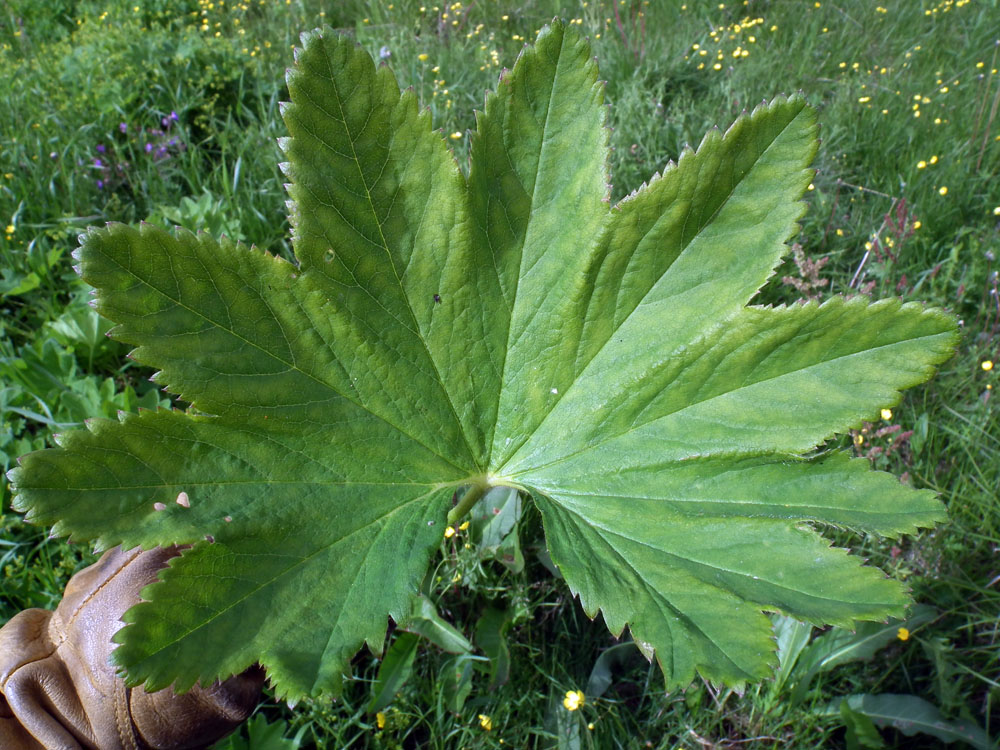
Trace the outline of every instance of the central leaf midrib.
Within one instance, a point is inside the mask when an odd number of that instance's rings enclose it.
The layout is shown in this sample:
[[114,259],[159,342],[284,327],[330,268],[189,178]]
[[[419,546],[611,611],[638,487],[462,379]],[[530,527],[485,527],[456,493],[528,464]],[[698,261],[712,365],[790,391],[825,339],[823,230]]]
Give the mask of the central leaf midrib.
[[200,311],[191,307],[137,274],[130,268],[124,265],[116,258],[104,252],[103,256],[137,281],[190,313],[232,336],[252,348],[257,350],[285,366],[288,370],[297,372],[329,390],[335,395],[348,401],[366,413],[383,422],[404,436],[463,473],[468,471],[468,467],[460,466],[450,459],[391,421],[386,416],[380,415],[364,404],[347,394],[340,391],[332,384],[301,368],[293,362],[287,361],[276,353],[268,350],[218,321],[214,320]]
[[[821,602],[833,602],[842,604],[872,606],[872,602],[859,600],[837,599],[794,588],[786,583],[778,582],[743,571],[732,569],[707,561],[686,557],[681,554],[655,546],[651,543],[626,534],[622,529],[611,529],[601,522],[583,515],[577,511],[560,504],[567,512],[576,515],[608,543],[613,546],[606,534],[638,545],[679,562],[679,567],[686,570],[685,563],[712,571],[734,575],[755,582],[763,582],[793,595],[798,595]],[[744,600],[763,607],[767,604],[744,598]],[[694,576],[708,585],[714,585]],[[735,596],[735,594],[727,589],[723,589]],[[553,497],[552,502],[558,502]]]
[[443,488],[434,487],[428,492],[399,504],[387,513],[377,517],[365,524],[352,530],[345,534],[319,546],[305,557],[296,558],[289,566],[259,584],[239,598],[232,601],[224,608],[213,612],[210,617],[195,625],[188,628],[187,630],[146,655],[144,659],[150,659],[182,640],[189,637],[194,633],[208,626],[223,616],[232,609],[258,594],[276,581],[288,575],[290,571],[309,562],[313,558],[335,545],[382,522],[403,508],[426,499]]
[[[880,517],[885,516],[896,517],[904,512],[897,509],[872,511],[861,508],[827,505],[804,504],[790,505],[774,501],[762,501],[716,498],[694,498],[676,495],[667,497],[636,494],[624,494],[613,492],[586,492],[560,487],[547,487],[561,495],[581,498],[608,499],[628,501],[632,500],[671,503],[676,503],[681,506],[703,504],[708,506],[723,505],[778,507],[794,510],[834,511],[859,515],[863,517],[876,516]],[[717,515],[713,518],[757,518],[755,515]],[[822,523],[850,525],[845,522],[835,522],[823,518],[809,516],[813,520]],[[906,513],[912,515],[926,515],[928,511],[912,510]],[[804,520],[797,514],[788,516],[785,520]],[[537,483],[541,489],[545,483]],[[677,461],[673,463],[681,464],[685,462]]]
[[[177,481],[158,484],[133,484],[102,487],[82,487],[74,491],[87,492],[106,492],[145,489],[158,489],[196,487],[222,487],[259,484],[274,485],[340,486],[351,487],[356,486],[391,487],[410,486],[421,487],[432,486],[436,488],[442,488],[446,486],[461,486],[470,480],[466,479],[455,482],[448,482],[440,484],[433,484],[426,482],[390,482],[298,480],[281,480],[259,479],[257,480],[196,481]],[[59,487],[32,486],[32,490],[44,490],[59,491]]]
[[[597,535],[615,557],[640,580],[653,600],[659,600],[658,607],[664,606],[670,611],[677,614],[682,621],[687,624],[693,634],[702,638],[716,649],[734,667],[744,673],[750,673],[749,669],[739,665],[726,649],[699,625],[687,612],[676,606],[653,585],[642,571],[633,565],[623,552],[602,534],[598,532]],[[595,528],[584,516],[560,504],[556,503],[561,509],[577,518],[583,523],[585,528],[591,529]],[[719,589],[719,587],[701,580],[686,570],[686,575],[691,575],[702,584],[714,589]],[[631,622],[625,618],[631,629],[636,622],[637,615],[634,611]],[[722,589],[726,593],[733,597],[732,592]],[[698,668],[704,665],[695,663],[695,667]],[[673,652],[670,660],[674,661]],[[579,522],[576,527],[581,528]],[[671,649],[675,644],[671,642]],[[557,502],[551,498],[551,502]],[[667,628],[671,629],[668,623]]]
[[[626,430],[606,437],[594,443],[582,447],[549,462],[526,468],[518,472],[518,476],[525,475],[560,463],[641,429],[655,422],[681,413],[696,406],[728,396],[741,390],[786,377],[817,367],[826,365],[858,356],[867,355],[880,350],[896,346],[942,335],[942,331],[901,340],[824,360],[793,369],[698,400],[687,403],[675,410],[638,424],[632,425]],[[898,392],[899,386],[892,389]],[[833,430],[829,434],[837,432]]]
[[[683,246],[677,256],[637,302],[629,312],[611,332],[565,388],[564,396],[548,411],[532,433],[524,438],[521,443],[510,451],[508,462],[517,455],[523,446],[529,443],[542,429],[551,416],[559,411],[560,404],[564,403],[571,390],[582,380],[585,373],[596,360],[621,327],[625,325],[634,313],[639,308],[677,261],[687,252],[691,245],[712,222],[728,203],[739,186],[755,170],[766,155],[775,145],[784,133],[798,118],[804,110],[803,108],[783,126],[746,172],[734,183],[724,199],[700,227]],[[663,214],[642,236],[643,238],[652,232],[663,218]],[[503,472],[503,467],[497,471]],[[612,218],[613,213],[607,215]],[[660,179],[666,179],[665,175]]]
[[[329,72],[329,79],[333,88],[343,127],[350,145],[352,159],[357,169],[372,216],[377,226],[382,247],[395,277],[413,325],[413,329],[425,352],[434,370],[436,377],[455,422],[468,450],[469,456],[478,472],[482,470],[477,459],[477,454],[468,435],[449,392],[445,385],[441,372],[427,342],[422,334],[410,300],[405,290],[384,234],[382,224],[372,198],[371,192],[355,148],[355,143],[342,102],[340,92],[326,46],[320,44]],[[411,253],[417,252],[417,247],[412,247]]]
[[[518,275],[510,305],[510,315],[507,322],[506,342],[503,351],[503,361],[498,385],[497,416],[503,400],[513,330],[514,316],[517,309],[517,301],[522,281],[522,266],[524,259],[524,251],[532,222],[532,210],[534,205],[539,174],[542,170],[542,164],[548,150],[546,146],[549,140],[546,136],[548,124],[560,71],[560,65],[566,36],[561,35],[555,69],[546,106],[545,117],[541,130],[541,146],[529,200],[528,214],[529,220],[520,243],[518,263]],[[490,446],[486,461],[488,467],[491,463],[497,439],[495,429],[497,420],[495,420],[490,437]],[[530,434],[517,446],[511,449],[508,455],[512,456],[530,438]],[[536,48],[535,54],[540,54]]]

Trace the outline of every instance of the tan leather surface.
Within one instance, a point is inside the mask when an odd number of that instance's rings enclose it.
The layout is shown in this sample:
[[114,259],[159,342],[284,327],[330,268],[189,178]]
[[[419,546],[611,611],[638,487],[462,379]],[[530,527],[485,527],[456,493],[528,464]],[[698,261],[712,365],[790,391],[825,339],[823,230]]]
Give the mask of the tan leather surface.
[[98,562],[72,577],[55,612],[34,609],[21,612],[0,629],[0,750],[194,750],[207,747],[240,724],[254,709],[265,677],[258,667],[207,688],[196,687],[180,697],[169,690],[153,693],[126,688],[110,663],[113,634],[122,627],[121,614],[138,602],[141,589],[156,580],[156,574],[179,550],[157,548],[146,552],[116,548],[105,553]]

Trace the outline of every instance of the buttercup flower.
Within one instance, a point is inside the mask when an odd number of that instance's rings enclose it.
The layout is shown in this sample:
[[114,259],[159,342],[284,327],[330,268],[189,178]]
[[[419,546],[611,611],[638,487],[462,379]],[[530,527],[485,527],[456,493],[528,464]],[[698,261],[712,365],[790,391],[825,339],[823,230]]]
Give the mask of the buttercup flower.
[[563,702],[563,706],[569,711],[574,711],[580,708],[585,702],[585,697],[583,692],[579,690],[572,690],[566,692]]

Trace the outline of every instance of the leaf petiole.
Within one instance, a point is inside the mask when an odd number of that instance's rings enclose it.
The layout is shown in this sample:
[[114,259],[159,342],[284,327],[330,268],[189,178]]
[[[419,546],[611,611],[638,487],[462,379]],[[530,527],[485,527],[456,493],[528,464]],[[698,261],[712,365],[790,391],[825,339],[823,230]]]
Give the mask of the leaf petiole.
[[493,486],[484,478],[480,478],[470,485],[459,501],[450,511],[447,518],[449,524],[453,524],[467,514],[471,509],[483,496]]

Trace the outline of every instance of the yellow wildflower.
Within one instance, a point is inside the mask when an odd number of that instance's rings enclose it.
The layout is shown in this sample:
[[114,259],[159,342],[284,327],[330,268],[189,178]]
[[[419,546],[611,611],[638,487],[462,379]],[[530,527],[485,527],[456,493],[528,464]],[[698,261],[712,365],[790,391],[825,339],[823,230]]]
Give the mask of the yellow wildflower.
[[991,371],[993,368],[993,362],[990,360],[984,360],[981,364],[981,368],[985,371]]
[[378,729],[384,729],[386,722],[386,715],[382,712],[378,712],[376,715],[376,724]]
[[585,697],[583,692],[579,690],[572,690],[566,692],[563,702],[563,706],[569,711],[574,711],[579,709],[585,702]]
[[469,527],[470,523],[467,519],[459,526],[459,530],[464,531]]
[[455,535],[456,532],[454,526],[449,526],[445,529],[444,534],[445,538],[450,538]]
[[493,726],[492,720],[490,716],[483,714],[479,714],[478,717],[481,727],[486,731],[491,731]]
[[428,55],[426,53],[422,53],[418,55],[418,60],[422,62],[426,61],[428,59]]
[[459,131],[455,131],[449,136],[453,139],[457,139],[455,140],[462,138],[462,133]]
[[892,411],[887,408],[883,408],[880,413],[883,420],[887,421],[891,420],[892,416]]
[[7,225],[5,229],[5,233],[8,235],[12,235],[15,231],[15,229],[14,225],[10,224],[8,225]]
[[927,162],[923,160],[920,160],[917,164],[917,169],[922,169],[926,168],[927,164]]
[[903,627],[899,627],[897,632],[897,636],[899,640],[904,641],[908,640],[910,636],[910,632],[907,628]]
[[913,223],[913,229],[916,230],[921,228],[922,224],[922,222],[918,220]]
[[947,186],[941,186],[938,191],[940,195],[944,196],[948,194],[948,190]]

